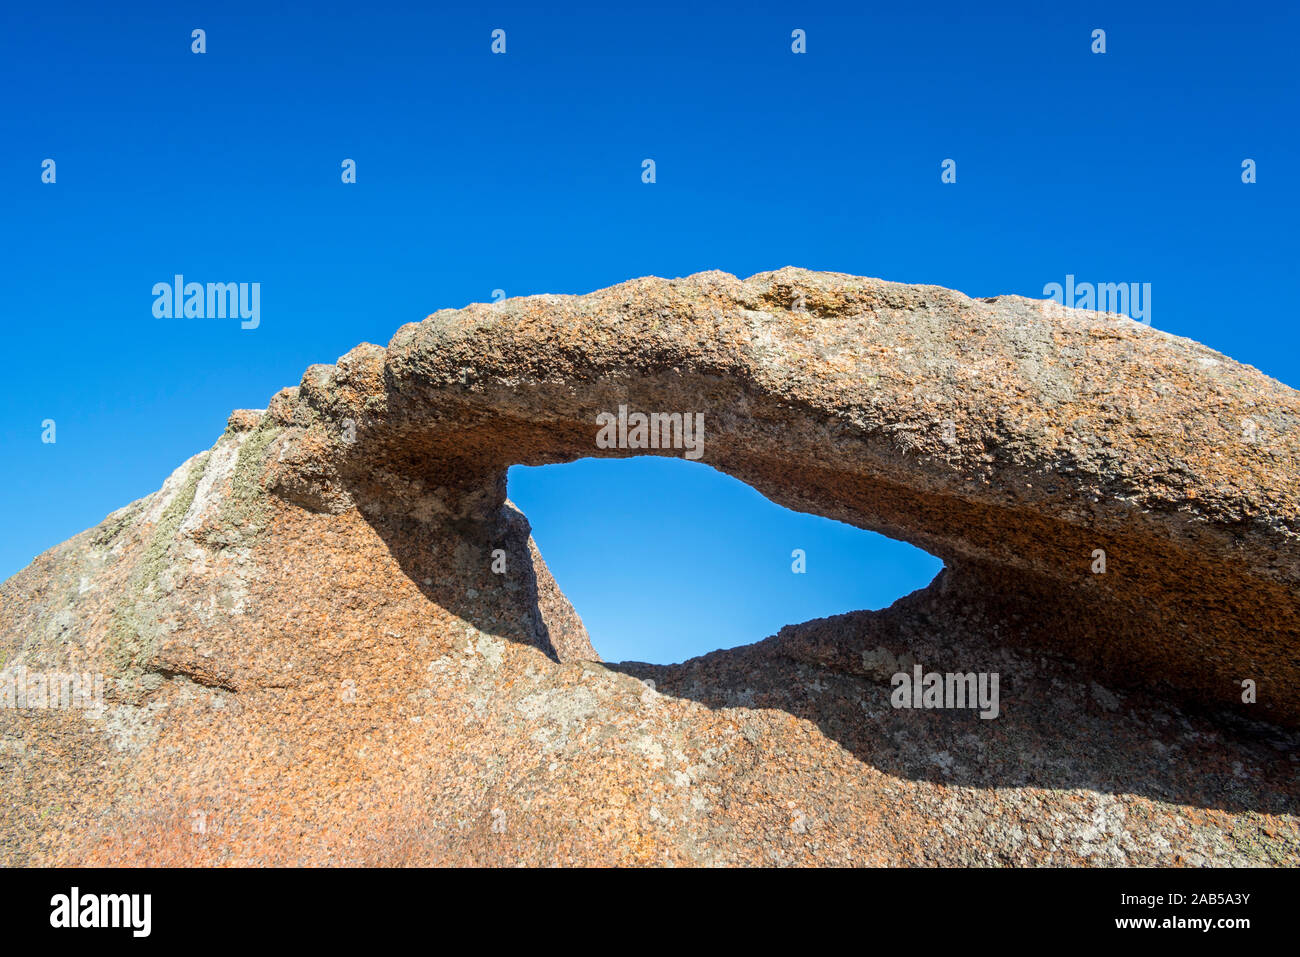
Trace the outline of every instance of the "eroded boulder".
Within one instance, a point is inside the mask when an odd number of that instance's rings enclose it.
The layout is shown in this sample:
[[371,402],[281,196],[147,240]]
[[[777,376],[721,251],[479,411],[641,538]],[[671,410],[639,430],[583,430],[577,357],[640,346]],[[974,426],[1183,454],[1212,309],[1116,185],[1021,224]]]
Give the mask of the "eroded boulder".
[[[363,345],[275,396],[265,411],[237,411],[216,446],[179,467],[158,491],[45,554],[0,588],[0,650],[5,668],[79,669],[108,678],[96,707],[0,709],[0,776],[13,800],[0,810],[0,861],[7,863],[1293,863],[1297,860],[1296,703],[1300,493],[1297,392],[1207,348],[1119,317],[786,268],[742,281],[722,273],[628,282],[587,296],[539,296],[440,312],[399,330],[387,347]],[[748,483],[776,502],[911,541],[946,562],[935,583],[889,608],[794,625],[761,643],[668,667],[601,664],[505,491],[509,465],[684,451],[597,444],[598,416],[620,411],[703,415],[702,461]],[[900,663],[1002,675],[999,717],[892,709],[886,671]]]

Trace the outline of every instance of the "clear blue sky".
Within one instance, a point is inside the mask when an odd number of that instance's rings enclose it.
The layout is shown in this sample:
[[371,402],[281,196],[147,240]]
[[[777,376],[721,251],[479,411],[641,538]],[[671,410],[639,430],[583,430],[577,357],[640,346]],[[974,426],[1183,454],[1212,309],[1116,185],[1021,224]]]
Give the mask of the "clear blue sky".
[[[1072,273],[1082,280],[1151,282],[1153,325],[1206,343],[1293,385],[1300,384],[1297,344],[1297,15],[1292,4],[1000,4],[820,4],[476,5],[459,10],[431,4],[69,3],[7,4],[0,30],[0,161],[5,381],[0,407],[0,577],[124,503],[154,490],[177,463],[216,440],[232,407],[259,407],[313,362],[331,362],[361,340],[386,343],[398,326],[437,309],[506,294],[584,292],[639,275],[677,276],[715,267],[743,276],[788,264],[953,287],[973,295],[1032,294]],[[512,476],[511,493],[532,518],[543,551],[608,656],[669,660],[762,637],[784,622],[883,603],[929,580],[937,563],[905,546],[779,510],[737,483],[682,461],[588,462]],[[236,321],[154,319],[150,289],[178,272],[196,280],[261,282],[261,327],[244,332]],[[699,526],[658,530],[632,524],[628,506],[667,486],[700,497]],[[586,505],[599,493],[611,525],[587,522]],[[790,575],[791,548],[809,550],[809,574]],[[507,54],[490,53],[491,30],[507,30]],[[807,54],[790,53],[792,29],[807,30]],[[1241,183],[1242,159],[1258,161],[1258,183]],[[943,159],[957,160],[957,184],[939,182]],[[1107,53],[1090,53],[1092,29],[1107,30]],[[41,420],[57,421],[57,444],[41,444]],[[193,28],[207,30],[207,53],[190,53]],[[357,184],[339,182],[344,158],[357,161]],[[642,159],[657,161],[657,183],[641,183]],[[57,183],[41,183],[43,159],[57,161]],[[665,614],[664,593],[695,610]]]

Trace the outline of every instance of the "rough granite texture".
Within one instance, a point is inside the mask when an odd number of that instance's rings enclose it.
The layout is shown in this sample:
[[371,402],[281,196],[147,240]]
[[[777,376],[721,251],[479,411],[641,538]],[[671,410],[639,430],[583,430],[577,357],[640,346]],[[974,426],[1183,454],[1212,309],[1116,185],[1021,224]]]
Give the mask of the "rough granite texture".
[[[216,445],[180,466],[157,491],[43,555],[0,587],[0,666],[105,674],[105,702],[94,709],[0,708],[0,864],[1299,864],[1300,393],[1203,346],[1121,318],[1008,296],[978,301],[944,289],[787,268],[742,280],[716,271],[677,280],[640,279],[584,296],[537,296],[441,312],[400,329],[386,348],[364,344],[273,397],[266,411],[236,411]],[[856,612],[789,627],[759,643],[670,666],[601,663],[504,490],[508,466],[647,453],[595,447],[596,414],[618,409],[705,413],[704,463],[747,482],[775,502],[910,541],[945,561],[934,583],[879,612]],[[1000,674],[1001,714],[891,708],[889,676],[917,662],[932,670]],[[670,629],[679,612],[668,597],[653,613]],[[1255,682],[1257,702],[1243,703],[1243,679]]]

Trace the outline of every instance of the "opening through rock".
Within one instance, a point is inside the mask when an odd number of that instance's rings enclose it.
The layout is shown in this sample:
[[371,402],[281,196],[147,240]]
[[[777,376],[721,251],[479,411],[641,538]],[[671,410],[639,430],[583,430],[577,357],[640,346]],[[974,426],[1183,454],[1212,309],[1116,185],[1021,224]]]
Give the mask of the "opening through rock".
[[583,459],[570,463],[536,467],[514,466],[508,472],[509,497],[529,519],[537,546],[560,587],[583,620],[594,648],[606,662],[635,661],[666,664],[762,640],[787,625],[849,611],[881,608],[931,582],[943,566],[939,559],[909,544],[819,516],[799,513],[775,504],[744,483],[706,465],[674,458],[645,456],[625,459]]

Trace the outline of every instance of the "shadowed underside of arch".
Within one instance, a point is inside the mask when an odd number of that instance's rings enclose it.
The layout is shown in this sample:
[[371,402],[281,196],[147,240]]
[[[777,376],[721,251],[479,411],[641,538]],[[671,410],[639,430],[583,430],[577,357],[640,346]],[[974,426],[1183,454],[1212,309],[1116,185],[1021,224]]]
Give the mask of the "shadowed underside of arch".
[[[1121,318],[1008,297],[977,301],[948,290],[788,268],[743,280],[721,273],[633,281],[585,296],[538,296],[441,312],[399,330],[387,347],[363,345],[277,394],[265,411],[236,411],[216,445],[180,466],[159,490],[45,554],[0,587],[0,665],[42,676],[31,694],[67,670],[105,675],[104,699],[88,710],[28,706],[0,708],[0,782],[16,800],[0,808],[0,863],[819,863],[860,864],[1295,863],[1300,857],[1297,781],[1286,756],[1296,748],[1300,555],[1300,394],[1212,350]],[[524,517],[506,500],[506,469],[593,456],[682,455],[686,450],[601,446],[598,417],[621,412],[702,416],[702,461],[747,483],[775,502],[909,541],[945,561],[937,580],[888,608],[791,625],[765,640],[669,667],[599,664],[582,624],[543,564]],[[891,708],[890,674],[910,661],[943,672],[1001,674],[1000,715]],[[650,610],[670,628],[678,612],[668,600]]]

